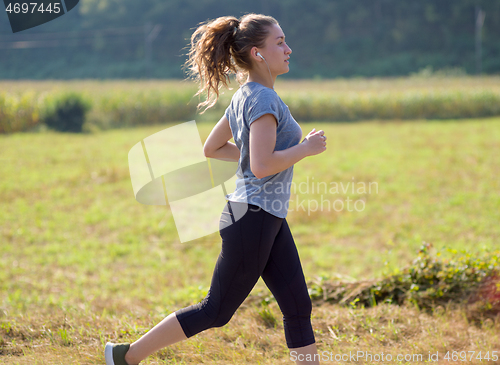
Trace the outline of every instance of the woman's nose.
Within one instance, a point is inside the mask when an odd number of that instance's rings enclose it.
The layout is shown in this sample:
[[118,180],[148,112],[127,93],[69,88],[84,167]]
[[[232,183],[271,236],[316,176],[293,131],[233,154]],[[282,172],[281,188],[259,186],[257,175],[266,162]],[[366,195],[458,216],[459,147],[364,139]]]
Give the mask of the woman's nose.
[[286,54],[291,54],[292,53],[292,49],[287,45],[289,44],[286,44]]

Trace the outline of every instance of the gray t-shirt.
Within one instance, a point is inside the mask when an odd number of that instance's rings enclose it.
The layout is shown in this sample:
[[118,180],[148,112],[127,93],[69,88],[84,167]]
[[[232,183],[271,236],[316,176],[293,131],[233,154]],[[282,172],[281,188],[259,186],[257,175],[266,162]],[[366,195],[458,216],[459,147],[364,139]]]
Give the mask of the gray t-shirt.
[[252,172],[250,168],[249,141],[250,124],[265,114],[272,114],[278,122],[277,126],[275,151],[285,150],[300,143],[302,136],[302,130],[291,114],[288,107],[280,98],[274,90],[255,82],[247,82],[238,89],[233,96],[230,105],[226,110],[225,115],[229,121],[233,137],[236,145],[240,151],[240,158],[236,175],[236,188],[234,192],[226,195],[226,200],[256,205],[279,218],[285,218],[288,211],[290,195],[290,189],[293,176],[293,165],[285,170],[273,175],[258,179]]

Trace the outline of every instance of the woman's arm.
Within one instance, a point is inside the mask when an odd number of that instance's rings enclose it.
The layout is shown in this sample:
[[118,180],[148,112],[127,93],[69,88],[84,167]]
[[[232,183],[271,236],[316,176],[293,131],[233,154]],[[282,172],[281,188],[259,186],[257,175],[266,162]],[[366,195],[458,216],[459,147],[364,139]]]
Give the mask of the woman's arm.
[[205,157],[229,161],[239,161],[240,155],[240,151],[234,143],[228,141],[233,137],[228,120],[224,115],[214,127],[204,144],[204,153]]
[[304,158],[313,155],[318,154],[326,150],[326,138],[322,130],[318,131],[312,130],[305,138],[303,142],[287,149],[279,151],[274,151],[276,140],[276,132],[277,122],[274,116],[270,114],[266,114],[255,121],[250,126],[250,135],[249,139],[250,151],[250,166],[253,174],[258,178],[262,178],[282,171],[288,168]]

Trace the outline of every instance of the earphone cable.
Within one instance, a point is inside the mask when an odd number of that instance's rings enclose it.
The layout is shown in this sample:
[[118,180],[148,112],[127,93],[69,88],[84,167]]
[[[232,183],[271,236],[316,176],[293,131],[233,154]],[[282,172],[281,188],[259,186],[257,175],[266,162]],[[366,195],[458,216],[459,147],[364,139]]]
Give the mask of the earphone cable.
[[266,60],[264,60],[266,59],[262,57],[262,58],[265,62],[268,69],[273,87],[272,87],[274,91],[274,85],[272,75],[270,71],[270,69]]

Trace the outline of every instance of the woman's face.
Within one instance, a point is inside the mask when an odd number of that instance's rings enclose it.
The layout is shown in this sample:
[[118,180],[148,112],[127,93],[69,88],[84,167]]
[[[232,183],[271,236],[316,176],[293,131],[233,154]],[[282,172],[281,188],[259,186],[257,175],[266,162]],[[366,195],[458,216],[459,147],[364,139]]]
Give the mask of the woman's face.
[[292,52],[291,48],[285,43],[285,36],[279,25],[273,25],[268,28],[270,28],[269,34],[266,39],[264,47],[260,49],[260,53],[266,60],[272,74],[276,76],[289,72],[289,59]]

